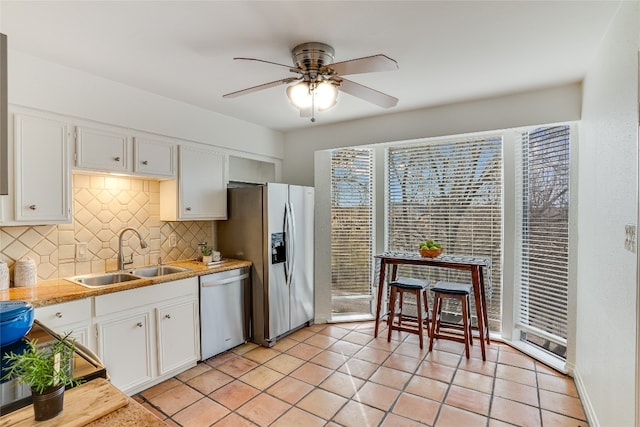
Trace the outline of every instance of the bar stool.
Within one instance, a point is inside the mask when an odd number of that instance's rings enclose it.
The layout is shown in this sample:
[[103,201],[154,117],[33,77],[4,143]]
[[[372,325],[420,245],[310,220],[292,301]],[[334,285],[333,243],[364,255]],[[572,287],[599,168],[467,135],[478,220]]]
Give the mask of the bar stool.
[[[431,290],[434,295],[433,317],[431,324],[429,351],[432,351],[434,338],[441,339],[439,338],[465,343],[465,348],[466,358],[469,359],[469,348],[473,343],[471,318],[470,307],[470,297],[473,287],[471,284],[465,284],[439,281]],[[444,298],[458,299],[461,303],[462,309],[463,326],[447,322],[442,322],[441,317],[442,307]],[[463,337],[449,333],[440,333],[441,326],[450,329],[454,329],[463,330]]]
[[[410,278],[399,278],[389,284],[390,294],[390,300],[389,307],[390,313],[387,321],[388,325],[388,332],[387,341],[390,342],[391,336],[393,330],[402,331],[418,334],[419,338],[420,348],[423,349],[423,323],[426,322],[426,330],[429,335],[429,315],[427,294],[427,290],[430,282],[428,281]],[[416,301],[416,318],[408,316],[403,311],[403,301],[405,292],[415,295]],[[416,321],[416,326],[403,325],[402,321]],[[396,301],[398,301],[398,310],[395,309]],[[393,323],[397,316],[397,324]],[[422,310],[424,305],[424,317]]]

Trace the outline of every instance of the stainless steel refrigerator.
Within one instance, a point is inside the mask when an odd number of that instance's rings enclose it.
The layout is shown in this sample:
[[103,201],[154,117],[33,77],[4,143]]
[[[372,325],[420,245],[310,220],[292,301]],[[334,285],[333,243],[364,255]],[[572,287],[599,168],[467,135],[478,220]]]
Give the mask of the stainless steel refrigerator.
[[275,183],[269,183],[259,186],[232,188],[228,190],[228,220],[217,222],[217,245],[223,257],[248,260],[253,263],[251,271],[251,341],[266,346],[274,345],[277,338],[301,326],[312,322],[314,314],[313,254],[314,212],[314,188]]

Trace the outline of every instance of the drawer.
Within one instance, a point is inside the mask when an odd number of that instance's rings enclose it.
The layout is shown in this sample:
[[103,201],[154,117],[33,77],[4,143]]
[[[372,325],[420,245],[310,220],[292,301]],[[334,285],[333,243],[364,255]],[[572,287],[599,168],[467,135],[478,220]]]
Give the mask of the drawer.
[[95,297],[95,316],[101,316],[134,308],[156,304],[160,302],[187,296],[195,296],[197,299],[198,291],[198,277],[184,279],[113,293]]
[[48,327],[55,330],[59,327],[75,323],[90,323],[91,319],[91,298],[86,298],[68,302],[35,308],[35,318]]

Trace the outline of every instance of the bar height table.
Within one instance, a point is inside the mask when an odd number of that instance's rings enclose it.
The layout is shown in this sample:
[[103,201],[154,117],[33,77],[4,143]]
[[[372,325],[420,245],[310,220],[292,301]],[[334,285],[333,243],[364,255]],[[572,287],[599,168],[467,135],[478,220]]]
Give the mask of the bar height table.
[[[380,262],[380,270],[378,284],[374,337],[377,337],[379,328],[381,305],[386,274],[387,265],[391,265],[391,281],[396,280],[398,266],[403,264],[445,268],[459,270],[465,270],[470,272],[473,286],[478,324],[479,336],[481,347],[482,359],[486,361],[485,343],[490,344],[488,324],[488,315],[486,307],[485,281],[484,277],[486,269],[487,280],[490,284],[490,275],[491,259],[483,257],[461,256],[444,254],[434,258],[423,257],[416,253],[386,252],[375,256]],[[388,314],[384,312],[383,316]]]

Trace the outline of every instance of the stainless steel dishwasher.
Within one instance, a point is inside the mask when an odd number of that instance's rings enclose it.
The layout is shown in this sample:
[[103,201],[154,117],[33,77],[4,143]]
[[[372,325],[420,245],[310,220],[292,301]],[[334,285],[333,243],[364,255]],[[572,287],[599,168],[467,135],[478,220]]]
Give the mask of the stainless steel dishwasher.
[[249,336],[249,271],[246,267],[200,276],[200,326],[201,348],[201,360],[207,359],[245,342]]

